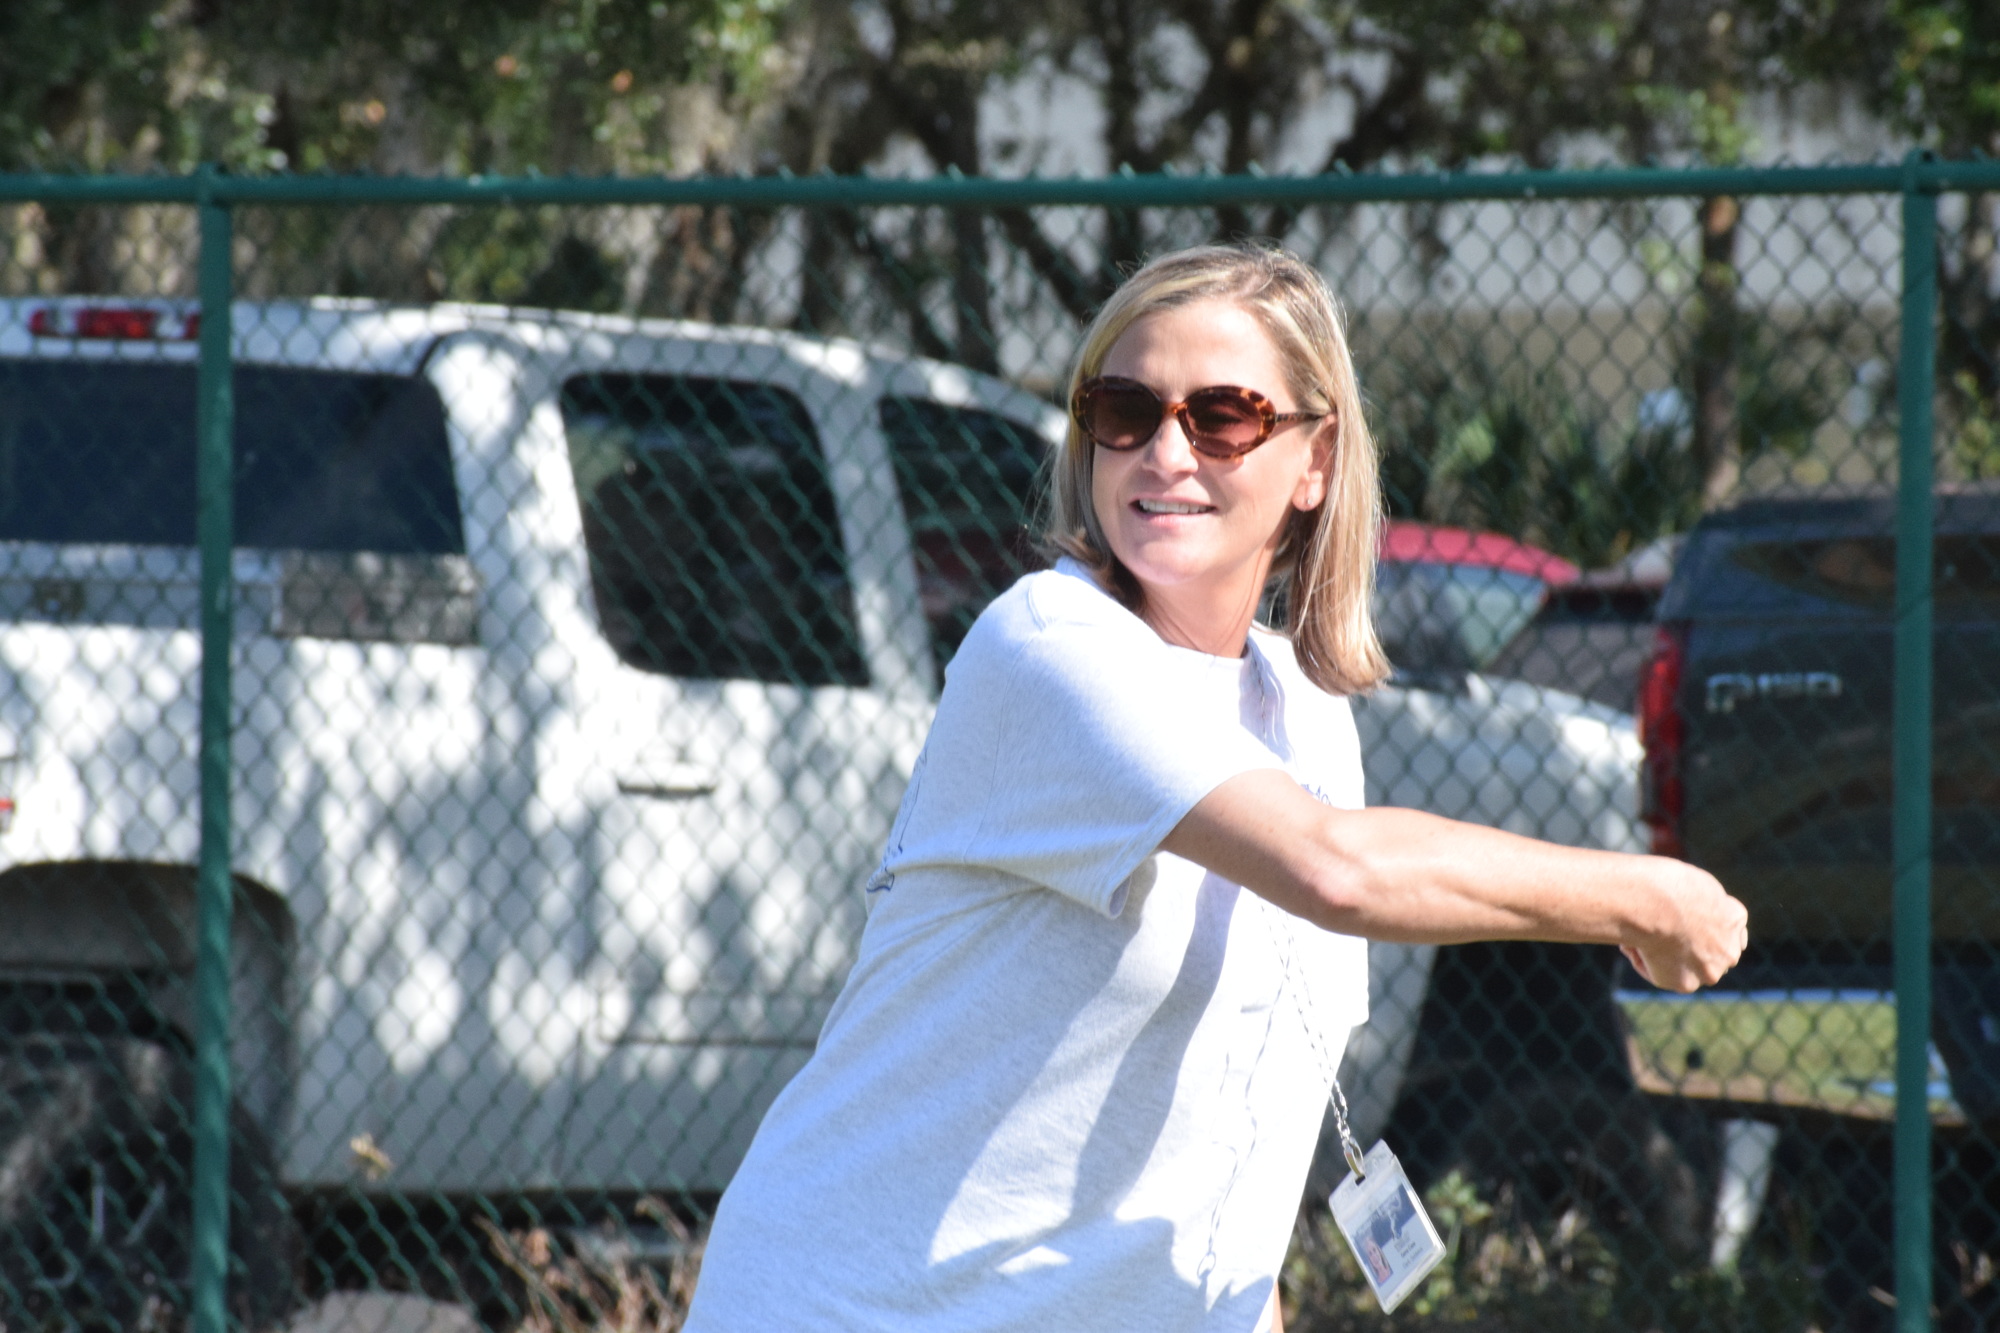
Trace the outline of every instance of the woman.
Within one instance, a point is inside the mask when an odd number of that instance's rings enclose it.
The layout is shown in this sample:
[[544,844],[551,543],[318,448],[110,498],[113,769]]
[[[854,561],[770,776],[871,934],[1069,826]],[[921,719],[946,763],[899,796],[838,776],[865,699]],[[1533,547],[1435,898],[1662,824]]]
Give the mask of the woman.
[[[1279,251],[1209,247],[1155,259],[1114,294],[1085,336],[1046,529],[1058,566],[1023,579],[981,615],[950,667],[935,721],[876,876],[859,957],[809,1063],[776,1100],[718,1211],[688,1329],[693,1333],[800,1328],[1252,1330],[1276,1324],[1275,1282],[1347,1031],[1366,1016],[1366,938],[1437,943],[1496,938],[1615,942],[1657,983],[1682,990],[1715,981],[1742,950],[1745,913],[1705,872],[1665,859],[1568,849],[1404,810],[1361,810],[1360,750],[1344,696],[1379,683],[1387,670],[1367,616],[1379,509],[1377,463],[1334,299],[1313,270]],[[1274,574],[1287,592],[1289,637],[1252,625]]]

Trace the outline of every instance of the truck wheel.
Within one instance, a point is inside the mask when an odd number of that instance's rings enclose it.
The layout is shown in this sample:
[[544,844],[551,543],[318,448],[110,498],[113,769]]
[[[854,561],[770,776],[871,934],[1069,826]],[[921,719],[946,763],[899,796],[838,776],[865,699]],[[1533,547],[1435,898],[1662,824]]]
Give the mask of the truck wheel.
[[[164,1033],[158,1038],[73,1031],[19,1033],[0,1036],[0,1326],[89,1329],[159,1328],[178,1321],[188,1308],[192,1251],[192,1066],[185,1044]],[[268,1147],[247,1115],[238,1111],[233,1118],[230,1310],[251,1328],[270,1327],[295,1304],[295,1244]]]

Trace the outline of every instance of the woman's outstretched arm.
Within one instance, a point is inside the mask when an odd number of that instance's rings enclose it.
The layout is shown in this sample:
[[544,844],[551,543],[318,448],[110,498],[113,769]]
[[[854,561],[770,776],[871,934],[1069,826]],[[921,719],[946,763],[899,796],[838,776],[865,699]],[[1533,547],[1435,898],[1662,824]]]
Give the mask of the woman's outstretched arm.
[[1439,943],[1516,939],[1619,944],[1641,973],[1660,987],[1683,992],[1714,983],[1737,961],[1747,941],[1747,912],[1708,872],[1669,858],[1567,847],[1395,807],[1346,812],[1322,805],[1280,770],[1265,770],[1237,775],[1203,798],[1163,841],[1164,849],[1215,871],[1293,913],[1329,930],[1387,941]]

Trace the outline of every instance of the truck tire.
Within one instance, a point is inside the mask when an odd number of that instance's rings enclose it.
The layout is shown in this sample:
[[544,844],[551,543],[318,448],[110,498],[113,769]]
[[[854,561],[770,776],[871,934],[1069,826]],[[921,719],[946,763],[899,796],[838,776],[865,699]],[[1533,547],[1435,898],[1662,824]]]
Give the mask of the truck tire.
[[[0,1036],[0,1326],[96,1330],[175,1326],[189,1308],[192,1251],[193,1069],[187,1043],[175,1032],[93,1031],[73,998],[66,1000],[43,991],[40,1012],[65,1021],[54,1031],[8,1026]],[[268,1146],[249,1116],[232,1107],[230,1312],[250,1329],[272,1328],[295,1304],[295,1235]]]

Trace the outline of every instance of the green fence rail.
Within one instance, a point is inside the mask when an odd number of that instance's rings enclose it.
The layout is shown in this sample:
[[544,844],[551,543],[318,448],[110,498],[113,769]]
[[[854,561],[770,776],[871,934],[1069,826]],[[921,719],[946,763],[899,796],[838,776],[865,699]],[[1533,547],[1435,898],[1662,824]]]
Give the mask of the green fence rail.
[[[1459,1248],[1415,1308],[1420,1321],[1696,1328],[1977,1327],[1996,1315],[2000,1170],[1980,1040],[2000,1047],[1989,921],[2000,790],[1979,779],[2000,680],[1979,667],[2000,532],[1965,517],[2000,472],[2000,285],[1990,259],[2000,162],[1295,177],[500,179],[0,176],[0,657],[13,691],[15,827],[0,836],[0,898],[26,926],[0,953],[13,1039],[0,1072],[0,1152],[36,1165],[0,1182],[0,1326],[271,1328],[353,1289],[435,1296],[501,1328],[676,1327],[707,1212],[768,1099],[809,1048],[857,933],[861,893],[952,648],[984,601],[1027,567],[1033,476],[1081,320],[1132,258],[1190,240],[1269,234],[1323,265],[1347,303],[1396,517],[1379,601],[1399,681],[1361,709],[1372,797],[1589,844],[1674,849],[1752,885],[1757,971],[1713,1003],[1658,997],[1600,952],[1529,945],[1378,953],[1373,1022],[1349,1046],[1363,1114],[1399,1144]],[[1294,1328],[1377,1327],[1310,1197],[1283,1284]],[[1772,590],[1818,599],[1756,665],[1678,674],[1704,648],[1792,614]],[[1704,573],[1750,590],[1712,638]],[[1480,528],[1529,544],[1497,565],[1451,529]],[[1716,771],[1662,767],[1666,728]],[[1758,734],[1751,701],[1799,701]],[[1626,716],[1642,687],[1668,690],[1638,725]],[[189,787],[166,750],[199,739]],[[175,790],[200,802],[192,836],[171,807]]]

